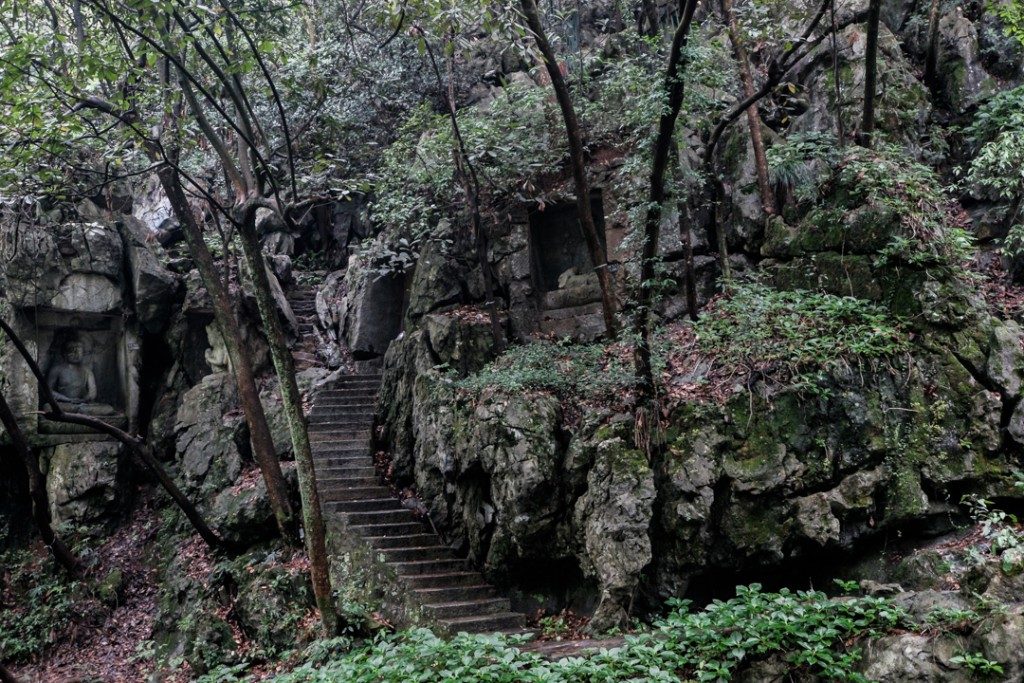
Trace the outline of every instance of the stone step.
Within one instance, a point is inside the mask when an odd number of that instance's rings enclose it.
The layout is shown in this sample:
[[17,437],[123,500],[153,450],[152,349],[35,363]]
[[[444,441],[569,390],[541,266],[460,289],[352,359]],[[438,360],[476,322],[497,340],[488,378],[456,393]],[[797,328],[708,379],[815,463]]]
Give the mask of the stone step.
[[367,444],[370,436],[370,428],[343,430],[338,428],[331,430],[310,430],[310,437],[311,443],[318,443],[328,442],[337,443],[341,442],[356,443],[362,442]]
[[325,495],[325,500],[338,501],[368,501],[386,499],[395,500],[388,488],[379,485],[361,486],[350,486],[337,480],[318,481],[321,493]]
[[355,477],[331,472],[322,476],[318,475],[317,479],[318,483],[325,487],[329,486],[347,488],[382,488],[378,476],[365,476]]
[[600,302],[583,305],[541,310],[540,315],[541,320],[561,320],[581,317],[596,314],[602,314],[603,310]]
[[369,458],[370,449],[368,439],[360,439],[354,440],[348,439],[331,442],[329,441],[318,442],[313,449],[313,456],[318,459],[343,458],[348,458],[361,455]]
[[[313,450],[314,461],[317,473],[326,468],[351,468],[370,467],[374,465],[369,449],[365,445],[359,449],[335,450]],[[369,476],[364,473],[358,476]]]
[[596,302],[600,304],[601,294],[600,285],[596,281],[587,285],[555,290],[544,293],[541,304],[542,309],[553,310],[590,305]]
[[340,413],[346,413],[352,411],[369,412],[371,416],[376,413],[377,395],[368,395],[345,401],[335,400],[314,402],[310,414],[311,416],[324,417]]
[[431,604],[468,601],[496,597],[496,590],[488,584],[481,583],[473,585],[430,588],[416,588],[412,590],[421,604]]
[[354,464],[332,465],[324,462],[323,466],[316,466],[316,473],[318,478],[325,479],[377,479],[377,472],[375,468],[369,464]]
[[444,621],[457,618],[510,613],[511,606],[508,600],[503,598],[490,598],[486,599],[452,602],[423,604],[424,611],[433,618]]
[[[371,467],[373,463],[367,453],[360,456],[351,458],[333,458],[325,460],[313,460],[313,467],[319,472],[333,467],[333,469]],[[330,478],[342,478],[343,475],[336,475],[333,471]]]
[[397,536],[392,535],[388,536],[370,537],[366,539],[369,544],[377,549],[398,548],[427,546],[433,543],[437,543],[437,539],[433,534],[421,533],[412,534]]
[[308,428],[312,431],[343,431],[352,429],[354,424],[357,427],[367,428],[372,422],[372,414],[350,414],[342,415],[332,416],[331,421],[311,421]]
[[408,585],[415,590],[433,588],[451,588],[478,585],[483,581],[479,573],[462,570],[405,576],[403,580]]
[[409,513],[397,498],[391,497],[368,499],[338,499],[333,492],[323,491],[322,497],[335,511],[347,513],[381,513],[395,511]]
[[437,545],[434,538],[433,545],[415,546],[411,547],[397,548],[378,549],[385,557],[388,562],[398,562],[453,559],[451,550],[444,546]]
[[520,630],[525,627],[525,618],[522,614],[511,612],[461,617],[453,619],[440,619],[439,621],[445,628],[454,633],[464,632],[471,633],[489,633]]
[[376,395],[380,387],[379,383],[368,383],[364,384],[354,384],[344,388],[331,389],[318,392],[316,396],[318,402],[329,399],[336,400],[347,400],[354,396]]
[[318,394],[314,401],[313,405],[317,407],[338,407],[368,403],[376,404],[378,393],[378,389],[354,391],[343,395],[328,395]]
[[349,529],[361,537],[377,539],[400,537],[405,537],[424,533],[427,528],[424,524],[411,517],[407,517],[405,521],[396,522],[354,524],[350,522]]
[[367,395],[348,400],[318,400],[313,403],[310,412],[311,417],[315,415],[318,420],[323,419],[335,414],[346,414],[350,412],[368,412],[371,417],[376,413],[377,395]]
[[355,397],[347,400],[315,401],[312,408],[313,412],[320,412],[328,414],[334,411],[348,411],[346,410],[374,413],[377,401],[375,396],[368,395],[364,397]]
[[[361,439],[359,440],[349,440],[333,442],[320,442],[312,449],[315,460],[345,459],[350,459],[356,457],[364,457],[369,460],[370,456],[370,452],[368,440]],[[369,462],[365,464],[373,464]]]
[[467,568],[465,562],[460,559],[432,559],[428,560],[406,561],[390,563],[400,575],[413,575],[447,573],[454,572],[463,571]]
[[[349,524],[355,526],[381,524],[399,524],[416,520],[410,511],[400,507],[397,509],[374,511],[351,512],[347,514]],[[337,509],[333,507],[336,503],[329,507],[333,512]]]
[[323,389],[325,391],[333,391],[348,388],[361,386],[378,385],[382,382],[382,378],[380,374],[373,375],[368,374],[364,375],[346,375],[335,380],[328,386]]
[[358,421],[369,426],[373,423],[375,413],[372,406],[358,407],[351,410],[347,407],[337,407],[326,409],[318,409],[316,406],[308,415],[308,419],[311,426],[314,424],[324,424],[332,422],[349,420],[354,422]]
[[545,320],[541,319],[538,324],[540,332],[560,338],[567,337],[583,341],[590,341],[595,339],[605,332],[605,326],[602,312],[578,317]]

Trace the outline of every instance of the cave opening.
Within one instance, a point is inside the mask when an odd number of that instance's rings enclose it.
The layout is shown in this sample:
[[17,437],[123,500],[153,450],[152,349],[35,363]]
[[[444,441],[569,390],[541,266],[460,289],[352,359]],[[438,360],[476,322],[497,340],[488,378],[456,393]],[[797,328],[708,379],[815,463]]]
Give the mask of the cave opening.
[[[535,208],[529,212],[530,241],[532,254],[534,278],[539,291],[548,292],[561,288],[566,274],[588,275],[595,270],[580,223],[576,202],[563,202],[548,206]],[[606,247],[604,209],[601,191],[594,191],[591,195],[591,205],[598,234],[601,244]]]

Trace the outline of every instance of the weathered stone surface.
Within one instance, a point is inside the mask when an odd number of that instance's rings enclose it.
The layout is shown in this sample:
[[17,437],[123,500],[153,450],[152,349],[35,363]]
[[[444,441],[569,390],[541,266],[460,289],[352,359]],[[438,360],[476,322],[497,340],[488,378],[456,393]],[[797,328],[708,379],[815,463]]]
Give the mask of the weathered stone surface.
[[597,442],[594,464],[587,477],[587,491],[575,504],[574,525],[581,532],[585,553],[582,563],[586,571],[598,577],[601,600],[590,624],[591,631],[600,632],[625,623],[637,589],[641,572],[651,560],[652,552],[649,531],[655,494],[654,476],[643,453],[630,448],[621,437],[616,436]]
[[884,637],[868,643],[865,647],[860,669],[866,679],[883,683],[902,683],[910,681],[937,681],[966,682],[972,680],[966,672],[958,673],[950,670],[949,659],[956,655],[956,644],[950,636],[942,637],[938,643],[928,636],[907,633]]
[[122,472],[124,456],[122,446],[116,442],[85,442],[81,443],[68,443],[44,450],[40,459],[48,463],[46,475],[46,486],[51,508],[51,514],[55,523],[82,524],[86,525],[109,520],[119,504],[124,502]]
[[48,305],[58,310],[95,313],[108,313],[118,310],[122,304],[122,298],[120,288],[106,276],[96,274],[75,272],[63,279],[53,297],[49,300]]
[[183,395],[177,411],[175,427],[175,443],[180,472],[187,490],[200,495],[207,499],[235,483],[241,473],[242,461],[239,445],[243,431],[243,421],[239,413],[229,414],[234,404],[232,379],[225,373],[215,373],[207,376]]
[[136,219],[126,217],[122,224],[122,235],[127,248],[128,263],[130,271],[130,282],[136,314],[141,324],[150,332],[160,331],[166,326],[171,316],[171,308],[180,287],[180,279],[163,265],[166,256],[154,241],[146,225]]
[[1021,344],[1024,339],[1024,331],[1015,321],[1002,321],[993,325],[989,341],[989,353],[986,370],[987,374],[999,387],[1003,393],[1011,397],[1017,396],[1024,381],[1024,349]]

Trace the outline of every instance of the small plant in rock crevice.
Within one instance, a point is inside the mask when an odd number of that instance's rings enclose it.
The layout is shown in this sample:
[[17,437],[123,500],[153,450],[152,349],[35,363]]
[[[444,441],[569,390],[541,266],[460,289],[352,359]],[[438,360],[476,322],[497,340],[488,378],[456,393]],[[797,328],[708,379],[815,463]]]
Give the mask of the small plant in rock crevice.
[[1004,673],[1004,667],[998,662],[988,659],[981,652],[961,652],[950,659],[950,663],[967,670],[974,676],[980,678],[986,678],[994,676],[1002,676]]

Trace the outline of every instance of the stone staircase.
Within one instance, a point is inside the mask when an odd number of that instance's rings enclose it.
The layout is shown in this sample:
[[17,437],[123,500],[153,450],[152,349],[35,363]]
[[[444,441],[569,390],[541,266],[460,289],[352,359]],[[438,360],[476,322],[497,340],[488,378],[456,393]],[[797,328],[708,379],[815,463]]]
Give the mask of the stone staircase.
[[[524,615],[512,612],[508,599],[500,597],[482,576],[440,542],[429,526],[419,519],[382,483],[372,460],[370,438],[380,378],[379,374],[353,374],[344,376],[317,392],[308,418],[318,485],[327,522],[341,518],[349,530],[359,535],[395,572],[425,616],[449,632],[488,632],[521,630],[524,626]],[[315,316],[315,311],[304,304],[311,294],[300,292],[293,297],[296,316]],[[304,346],[295,351],[297,363],[308,352]],[[315,348],[311,360],[316,363]]]
[[320,364],[316,349],[319,339],[317,331],[316,290],[310,286],[295,285],[286,296],[299,325],[295,330],[298,340],[292,351],[297,371],[301,371]]

